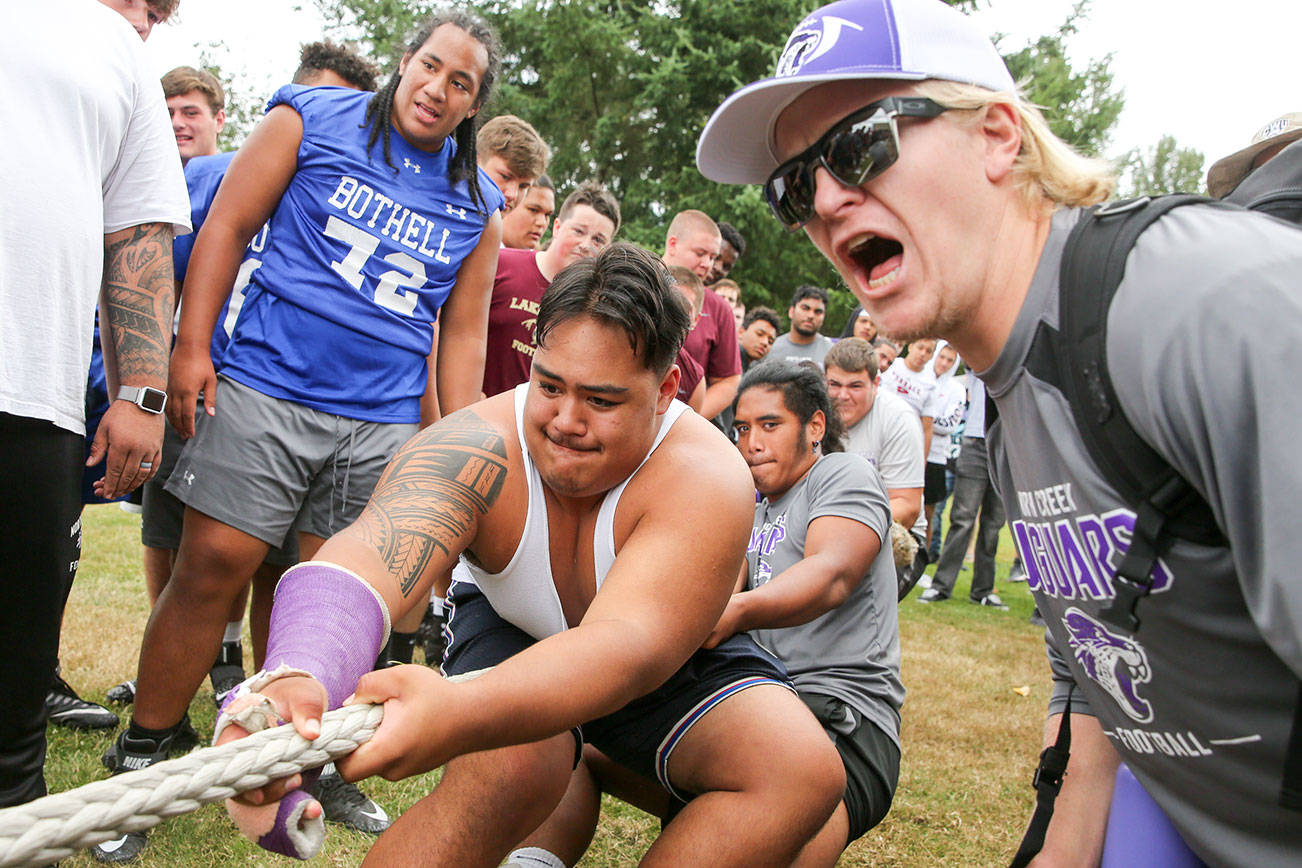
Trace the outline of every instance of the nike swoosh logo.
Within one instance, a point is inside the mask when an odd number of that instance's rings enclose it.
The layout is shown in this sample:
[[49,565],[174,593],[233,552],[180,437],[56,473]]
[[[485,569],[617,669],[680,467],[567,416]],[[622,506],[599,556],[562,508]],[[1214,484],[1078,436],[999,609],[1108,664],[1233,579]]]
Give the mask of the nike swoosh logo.
[[364,809],[359,810],[361,814],[369,818],[379,821],[388,821],[388,816],[382,807],[375,805],[373,811]]
[[113,853],[122,848],[127,842],[128,836],[123,836],[122,838],[112,841],[103,842],[97,845],[100,850],[106,853]]

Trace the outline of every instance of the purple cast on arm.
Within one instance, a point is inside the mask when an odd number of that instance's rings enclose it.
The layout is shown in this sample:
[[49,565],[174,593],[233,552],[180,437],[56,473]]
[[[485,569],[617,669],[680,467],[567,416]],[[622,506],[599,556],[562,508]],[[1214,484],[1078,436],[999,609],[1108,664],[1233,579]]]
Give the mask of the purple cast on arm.
[[276,589],[264,669],[270,671],[284,665],[312,673],[327,689],[330,709],[338,708],[355,689],[358,680],[374,668],[375,661],[388,637],[390,616],[377,593],[363,580],[350,571],[332,564],[314,561],[302,563],[285,572]]
[[[390,626],[388,612],[377,592],[359,576],[339,566],[323,562],[307,562],[288,569],[277,586],[268,639],[268,649],[264,670],[226,698],[223,714],[236,702],[246,702],[251,682],[258,685],[260,677],[283,666],[312,674],[327,689],[329,709],[337,709],[354,690],[359,679],[372,669],[379,652],[387,640]],[[316,782],[321,769],[311,769],[302,774],[304,789],[293,790],[277,803],[255,807],[228,800],[227,810],[243,834],[267,850],[300,859],[309,858],[319,850],[325,835],[321,817],[309,821],[303,814],[312,798],[307,790]]]

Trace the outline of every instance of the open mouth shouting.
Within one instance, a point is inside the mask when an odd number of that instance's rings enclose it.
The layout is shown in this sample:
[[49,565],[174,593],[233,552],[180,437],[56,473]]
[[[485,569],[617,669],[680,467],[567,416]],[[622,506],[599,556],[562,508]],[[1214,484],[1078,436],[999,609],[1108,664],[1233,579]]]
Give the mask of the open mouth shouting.
[[903,247],[899,242],[889,238],[867,234],[853,237],[845,247],[846,257],[862,277],[867,289],[871,291],[883,290],[890,286],[899,276],[902,263]]

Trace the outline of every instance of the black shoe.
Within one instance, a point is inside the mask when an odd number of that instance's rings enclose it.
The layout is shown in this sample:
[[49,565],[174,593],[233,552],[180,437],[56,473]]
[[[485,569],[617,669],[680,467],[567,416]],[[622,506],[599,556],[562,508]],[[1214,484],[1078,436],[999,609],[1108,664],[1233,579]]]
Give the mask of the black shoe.
[[214,704],[220,709],[228,694],[237,687],[246,679],[242,667],[220,664],[210,670],[210,678],[212,686]]
[[[161,738],[137,738],[130,735],[130,730],[123,731],[101,760],[113,775],[143,769],[165,760],[175,753],[181,752],[176,741],[187,731],[194,733],[187,716],[168,735]],[[128,832],[119,838],[101,843],[91,848],[92,857],[99,863],[123,863],[135,861],[143,852],[147,845],[146,832]]]
[[132,737],[129,728],[123,731],[102,757],[102,764],[113,774],[142,769],[167,759],[187,753],[199,745],[199,737],[186,714],[172,729],[169,734],[159,739]]
[[344,781],[336,772],[321,775],[315,784],[307,789],[322,806],[325,819],[365,833],[378,835],[390,826],[391,821],[384,809],[362,794],[355,785]]
[[431,607],[426,612],[416,632],[418,641],[423,645],[426,665],[436,668],[441,666],[446,646],[443,630],[446,625],[446,615],[441,612],[436,614]]
[[128,705],[134,702],[136,691],[136,679],[133,678],[116,685],[108,690],[106,697],[108,701],[115,704]]
[[101,705],[82,699],[62,677],[56,674],[53,685],[47,693],[46,706],[49,723],[84,730],[112,729],[118,725],[119,719],[115,713]]
[[100,843],[91,848],[91,854],[95,861],[103,863],[126,863],[135,861],[140,857],[147,845],[147,834],[143,832],[130,832],[117,839]]
[[239,643],[229,642],[222,645],[219,655],[210,672],[210,680],[212,685],[214,702],[219,709],[229,692],[243,682],[245,678],[242,662],[242,650]]

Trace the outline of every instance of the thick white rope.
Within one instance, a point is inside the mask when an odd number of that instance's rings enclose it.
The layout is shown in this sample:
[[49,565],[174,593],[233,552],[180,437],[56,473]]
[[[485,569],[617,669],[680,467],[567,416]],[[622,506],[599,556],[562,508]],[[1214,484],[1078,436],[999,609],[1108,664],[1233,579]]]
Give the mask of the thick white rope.
[[320,737],[310,742],[296,734],[292,726],[274,727],[222,745],[195,751],[188,755],[0,811],[0,867],[48,864],[94,844],[153,827],[166,818],[196,810],[202,805],[219,801],[347,755],[371,738],[383,715],[383,706],[362,704],[344,707],[324,714]]

